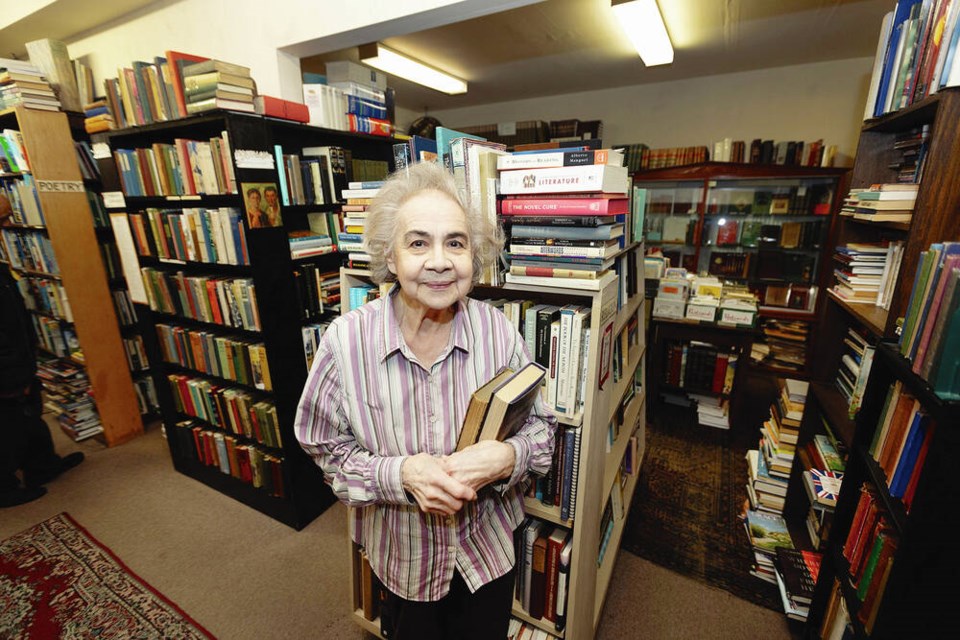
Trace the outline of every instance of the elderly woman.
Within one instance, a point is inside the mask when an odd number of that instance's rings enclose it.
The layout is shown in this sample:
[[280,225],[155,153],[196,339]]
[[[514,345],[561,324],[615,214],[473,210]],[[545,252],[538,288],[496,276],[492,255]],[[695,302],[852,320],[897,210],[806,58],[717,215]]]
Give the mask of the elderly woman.
[[504,442],[482,441],[455,454],[456,443],[472,393],[505,366],[516,370],[530,360],[524,341],[500,311],[467,297],[485,262],[495,259],[503,243],[498,230],[479,214],[465,206],[450,175],[434,163],[419,163],[391,177],[382,187],[369,212],[365,233],[375,283],[396,282],[388,294],[335,320],[323,336],[299,404],[294,430],[303,448],[316,460],[339,499],[357,510],[351,537],[366,549],[373,571],[389,591],[385,613],[393,623],[392,638],[504,638],[507,632],[514,580],[513,532],[523,518],[522,492],[528,473],[545,474],[550,467],[556,421],[539,398],[521,431]]

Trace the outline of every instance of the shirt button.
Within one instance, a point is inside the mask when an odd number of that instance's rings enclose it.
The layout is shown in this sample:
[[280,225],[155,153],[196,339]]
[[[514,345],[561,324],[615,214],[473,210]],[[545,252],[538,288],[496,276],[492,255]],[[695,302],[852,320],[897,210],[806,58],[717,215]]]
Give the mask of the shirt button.
[[431,423],[436,423],[438,418],[437,418],[436,414],[432,414],[434,415],[430,415],[429,419]]

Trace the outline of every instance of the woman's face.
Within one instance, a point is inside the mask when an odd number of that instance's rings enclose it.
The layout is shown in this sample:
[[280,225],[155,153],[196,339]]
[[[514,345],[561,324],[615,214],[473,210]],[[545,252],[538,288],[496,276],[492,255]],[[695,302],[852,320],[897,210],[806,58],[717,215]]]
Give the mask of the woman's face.
[[472,287],[473,257],[465,213],[457,203],[444,194],[433,190],[421,192],[410,199],[397,211],[398,221],[393,254],[387,258],[388,269],[397,276],[406,303],[435,310],[447,309],[468,294]]
[[251,210],[259,209],[261,202],[261,194],[257,191],[253,191],[248,194],[248,208]]

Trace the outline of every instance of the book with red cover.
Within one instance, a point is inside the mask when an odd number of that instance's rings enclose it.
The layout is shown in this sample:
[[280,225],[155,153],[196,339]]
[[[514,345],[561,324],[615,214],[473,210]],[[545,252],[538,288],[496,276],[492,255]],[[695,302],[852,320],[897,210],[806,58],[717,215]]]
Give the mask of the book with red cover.
[[584,197],[571,198],[555,197],[517,197],[503,199],[500,204],[501,215],[540,215],[563,216],[586,215],[621,215],[629,212],[629,199],[622,197],[607,198],[601,197],[596,198]]
[[545,599],[543,617],[552,622],[556,622],[557,604],[557,594],[560,560],[560,554],[564,544],[569,537],[569,532],[560,527],[556,527],[547,540]]
[[718,226],[717,231],[717,238],[716,242],[718,246],[725,245],[736,245],[738,241],[739,222],[730,218],[722,225]]
[[203,62],[210,58],[169,50],[164,54],[169,64],[169,69],[177,104],[177,109],[180,117],[185,117],[188,115],[184,90],[182,70],[186,65],[196,62]]

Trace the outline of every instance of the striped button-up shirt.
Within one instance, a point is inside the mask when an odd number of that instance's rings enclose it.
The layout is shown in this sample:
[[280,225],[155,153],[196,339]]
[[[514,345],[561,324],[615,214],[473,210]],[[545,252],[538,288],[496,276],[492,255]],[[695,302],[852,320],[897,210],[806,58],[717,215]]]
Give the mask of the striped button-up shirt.
[[335,320],[323,335],[298,407],[295,432],[304,450],[314,458],[339,500],[357,509],[351,525],[351,538],[366,549],[373,571],[390,591],[407,600],[436,601],[447,594],[456,569],[472,591],[508,572],[514,563],[513,532],[523,518],[523,490],[528,473],[545,474],[551,465],[556,420],[539,397],[530,417],[518,433],[507,441],[515,450],[515,466],[511,477],[486,487],[453,518],[424,513],[402,487],[400,467],[406,457],[422,452],[440,456],[453,453],[472,393],[506,365],[515,370],[530,360],[522,338],[501,312],[486,304],[468,298],[458,303],[449,344],[434,363],[419,363],[405,342],[390,302],[392,295],[366,304]]

